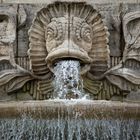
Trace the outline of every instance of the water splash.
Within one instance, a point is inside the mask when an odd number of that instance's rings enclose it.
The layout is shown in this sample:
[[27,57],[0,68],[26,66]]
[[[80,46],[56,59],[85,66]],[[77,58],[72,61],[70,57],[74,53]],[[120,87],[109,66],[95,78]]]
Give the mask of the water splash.
[[64,99],[79,98],[79,99],[83,97],[84,96],[83,91],[83,82],[81,77],[80,76],[80,65],[79,61],[73,60],[65,60],[63,61],[59,61],[56,65],[54,69],[54,73],[55,77],[54,82],[54,97],[60,99]]

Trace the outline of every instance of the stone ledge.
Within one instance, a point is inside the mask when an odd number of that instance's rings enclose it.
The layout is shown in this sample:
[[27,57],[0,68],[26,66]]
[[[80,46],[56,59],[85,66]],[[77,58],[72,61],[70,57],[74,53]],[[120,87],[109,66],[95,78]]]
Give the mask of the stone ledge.
[[83,2],[87,1],[85,2],[98,3],[100,4],[105,3],[140,3],[140,0],[93,0],[95,1],[91,0],[0,0],[1,3],[25,3],[36,4],[37,3],[38,4],[45,3],[43,4],[52,2],[57,1],[62,1],[66,2],[64,1],[69,2],[74,1],[75,3],[75,1],[79,2]]
[[104,101],[105,100],[100,101],[86,100],[45,100],[43,101],[33,101],[5,102],[0,102],[0,118],[17,118],[22,117],[23,114],[27,116],[30,116],[34,118],[56,119],[61,118],[69,118],[98,119],[119,119],[121,120],[126,119],[124,120],[131,119],[140,120],[140,104],[138,103],[129,103],[123,102],[125,103],[120,102]]

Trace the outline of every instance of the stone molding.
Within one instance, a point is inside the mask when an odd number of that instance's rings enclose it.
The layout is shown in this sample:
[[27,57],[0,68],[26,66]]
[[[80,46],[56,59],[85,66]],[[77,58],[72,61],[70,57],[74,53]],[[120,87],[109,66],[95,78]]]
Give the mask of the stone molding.
[[[93,0],[95,1],[91,0],[76,0],[76,2],[88,2],[93,3],[97,4],[95,3],[99,4],[97,3],[101,4],[104,3],[102,4],[109,3],[140,3],[140,0]],[[50,1],[42,0],[0,0],[0,3],[19,3],[19,4],[23,3],[38,4],[42,4],[40,3],[46,4],[44,3],[48,4],[48,3],[57,1],[59,0],[48,0]],[[67,2],[73,2],[71,1],[75,2],[75,0],[67,0]],[[66,2],[66,0],[60,0],[58,1]]]

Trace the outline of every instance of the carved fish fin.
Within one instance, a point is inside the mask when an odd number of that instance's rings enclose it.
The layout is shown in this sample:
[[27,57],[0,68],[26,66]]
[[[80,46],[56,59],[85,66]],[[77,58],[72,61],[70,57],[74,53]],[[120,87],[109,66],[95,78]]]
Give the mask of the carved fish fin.
[[0,71],[0,87],[5,86],[5,91],[8,93],[16,90],[20,88],[28,81],[33,79],[32,75],[31,74],[31,73],[26,70],[25,70],[19,66],[16,67],[18,68],[14,68]]
[[33,95],[34,98],[38,100],[40,100],[52,98],[53,94],[52,94],[54,89],[53,88],[52,82],[52,78],[48,80],[39,80],[37,83],[37,91],[36,95]]

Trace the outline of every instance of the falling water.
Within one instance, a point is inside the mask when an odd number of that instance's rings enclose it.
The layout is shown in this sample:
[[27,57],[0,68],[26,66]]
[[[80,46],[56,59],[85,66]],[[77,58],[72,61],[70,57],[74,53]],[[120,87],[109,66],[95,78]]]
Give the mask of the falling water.
[[82,119],[68,119],[70,118],[64,119],[53,119],[49,120],[37,119],[33,119],[29,117],[24,116],[23,118],[19,119],[4,119],[0,120],[0,140],[139,140],[140,138],[140,128],[139,121],[129,120],[110,120]]
[[83,82],[80,76],[80,65],[79,61],[73,60],[65,60],[63,61],[59,61],[56,65],[54,69],[55,78],[54,81],[54,89],[55,87],[54,93],[54,97],[57,98],[61,99],[82,98],[83,96]]

